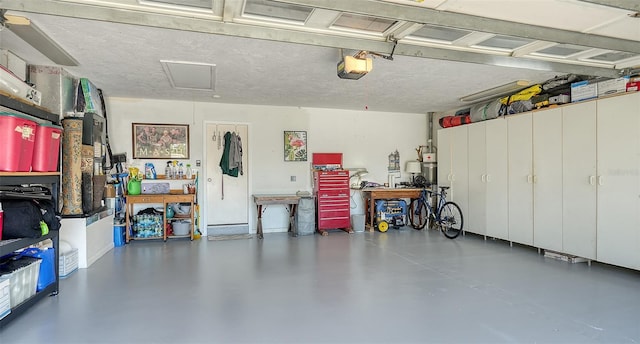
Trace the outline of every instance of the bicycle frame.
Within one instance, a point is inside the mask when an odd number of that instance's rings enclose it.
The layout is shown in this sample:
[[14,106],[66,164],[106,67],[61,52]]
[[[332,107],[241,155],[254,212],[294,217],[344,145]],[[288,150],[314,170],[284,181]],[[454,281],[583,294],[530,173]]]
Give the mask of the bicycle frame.
[[[442,192],[433,191],[431,190],[423,189],[419,200],[420,204],[424,203],[426,205],[428,214],[427,215],[428,218],[433,218],[436,222],[440,222],[441,220],[439,216],[440,211],[446,202],[446,190],[442,190]],[[437,206],[434,210],[431,198],[434,194],[437,198]],[[419,212],[420,207],[416,207],[416,212]]]

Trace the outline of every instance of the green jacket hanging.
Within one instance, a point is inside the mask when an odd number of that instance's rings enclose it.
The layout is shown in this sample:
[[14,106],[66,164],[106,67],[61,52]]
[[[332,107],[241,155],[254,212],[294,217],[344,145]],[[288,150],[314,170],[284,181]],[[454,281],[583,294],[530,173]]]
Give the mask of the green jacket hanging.
[[223,174],[226,174],[234,177],[238,177],[239,171],[238,167],[233,168],[229,168],[230,150],[231,146],[232,132],[226,132],[224,136],[224,148],[222,156],[219,165],[221,168]]

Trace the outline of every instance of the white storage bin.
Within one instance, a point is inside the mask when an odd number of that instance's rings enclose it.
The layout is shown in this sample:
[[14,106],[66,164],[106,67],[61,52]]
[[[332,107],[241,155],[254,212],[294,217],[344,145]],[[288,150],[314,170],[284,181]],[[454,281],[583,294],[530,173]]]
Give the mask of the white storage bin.
[[10,297],[10,282],[9,278],[0,277],[0,319],[4,318],[11,312]]
[[19,260],[27,260],[31,262],[27,265],[19,268],[10,273],[2,275],[3,278],[8,278],[10,282],[10,302],[11,308],[14,308],[27,299],[35,295],[38,281],[41,259],[24,257]]
[[78,249],[74,247],[74,249],[64,254],[60,254],[59,259],[59,277],[63,279],[78,269]]

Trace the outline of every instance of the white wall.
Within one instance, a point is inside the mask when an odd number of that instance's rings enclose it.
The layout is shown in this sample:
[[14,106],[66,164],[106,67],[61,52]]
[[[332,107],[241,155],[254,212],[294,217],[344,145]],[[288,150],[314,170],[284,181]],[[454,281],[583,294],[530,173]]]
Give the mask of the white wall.
[[[370,173],[364,179],[381,183],[387,182],[387,171],[388,156],[394,149],[399,151],[403,170],[406,161],[417,159],[416,147],[426,144],[427,114],[414,114],[310,108],[243,105],[143,99],[107,98],[107,104],[110,142],[114,153],[127,153],[127,157],[132,161],[131,132],[131,123],[165,123],[190,125],[190,163],[195,166],[195,160],[202,160],[203,166],[207,164],[204,154],[204,129],[207,122],[227,122],[248,124],[249,128],[248,148],[249,154],[249,193],[293,193],[300,190],[311,191],[311,154],[315,152],[343,152],[343,167],[366,167]],[[309,162],[285,162],[283,156],[283,134],[285,130],[307,131]],[[265,232],[286,231],[286,215],[279,216],[271,215],[262,219]],[[144,162],[153,162],[159,174],[163,173],[164,160],[136,160],[137,165],[144,166]],[[255,233],[256,211],[254,206],[250,206],[249,224],[251,229]],[[202,208],[206,207],[203,189],[204,183],[200,183],[198,193]],[[364,213],[360,203],[356,200],[352,204],[352,213]],[[201,210],[202,224],[206,224],[205,212]],[[401,180],[407,181],[409,177],[403,171]],[[296,176],[296,182],[290,182],[290,176]],[[199,167],[200,172],[205,171],[204,167]],[[207,177],[201,174],[202,179]]]

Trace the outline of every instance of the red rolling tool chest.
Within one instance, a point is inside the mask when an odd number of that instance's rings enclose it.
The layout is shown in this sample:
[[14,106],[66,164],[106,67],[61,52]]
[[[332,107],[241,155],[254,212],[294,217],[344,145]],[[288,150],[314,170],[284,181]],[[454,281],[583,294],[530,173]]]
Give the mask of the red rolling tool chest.
[[350,225],[350,200],[349,177],[349,171],[342,170],[342,153],[313,153],[314,179],[314,192],[316,196],[317,204],[317,225],[318,231],[324,235],[326,229],[341,229],[349,232],[353,232]]

